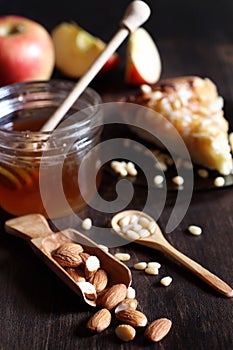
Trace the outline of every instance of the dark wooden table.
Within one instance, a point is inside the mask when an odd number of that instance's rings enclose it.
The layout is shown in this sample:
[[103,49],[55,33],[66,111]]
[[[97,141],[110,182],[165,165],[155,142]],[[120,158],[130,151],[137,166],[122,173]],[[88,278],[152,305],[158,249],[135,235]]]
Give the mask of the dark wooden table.
[[[149,321],[162,317],[168,317],[174,322],[168,337],[156,344],[150,344],[143,338],[143,330],[139,330],[134,341],[130,343],[123,343],[114,336],[115,321],[104,333],[90,336],[86,330],[85,324],[94,311],[89,308],[41,262],[23,240],[4,234],[4,221],[11,216],[1,210],[0,243],[0,350],[37,350],[48,349],[52,350],[73,349],[147,349],[208,350],[229,350],[233,348],[233,313],[232,300],[218,294],[179,265],[162,254],[132,243],[112,250],[131,253],[131,260],[125,264],[131,268],[136,261],[159,261],[162,266],[160,276],[148,276],[141,272],[132,269],[133,286],[136,290],[141,309],[148,317]],[[146,25],[156,40],[162,57],[163,65],[162,77],[169,77],[193,74],[210,77],[217,85],[220,93],[226,101],[227,117],[231,125],[233,121],[233,34],[232,30],[233,14],[233,4],[231,0],[225,0],[220,3],[213,1],[197,1],[190,3],[180,0],[176,2],[159,0],[155,3],[148,1],[152,5],[153,13],[151,19]],[[167,238],[177,248],[206,267],[233,286],[232,263],[233,231],[233,187],[229,187],[216,190],[194,191],[191,203],[185,216],[180,224]],[[55,9],[47,2],[22,0],[19,4],[1,1],[1,14],[15,13],[30,17],[42,23],[50,30],[56,24],[64,20],[75,20],[107,41],[113,33],[125,7],[125,2],[114,1],[113,4],[103,0],[94,3],[90,1],[80,2],[76,1],[57,3]],[[102,96],[103,101],[114,101],[119,97],[136,90],[125,85],[123,79],[124,54],[125,44],[119,51],[123,58],[121,67],[104,78],[95,79],[92,85]],[[176,197],[175,192],[168,192],[166,205],[159,219],[160,225],[164,230]],[[111,175],[105,172],[100,192],[110,200],[114,191],[115,181]],[[91,216],[96,224],[107,225],[111,215],[96,215],[92,210],[86,209],[80,214],[84,217]],[[144,188],[136,186],[132,207],[141,209],[146,192]],[[187,233],[187,227],[193,223],[203,228],[203,235],[194,237]],[[159,286],[159,278],[165,275],[173,276],[173,283],[167,288]],[[151,209],[151,215],[156,209],[156,200]],[[54,71],[54,77],[58,77],[60,73]],[[106,12],[109,20],[106,25]]]

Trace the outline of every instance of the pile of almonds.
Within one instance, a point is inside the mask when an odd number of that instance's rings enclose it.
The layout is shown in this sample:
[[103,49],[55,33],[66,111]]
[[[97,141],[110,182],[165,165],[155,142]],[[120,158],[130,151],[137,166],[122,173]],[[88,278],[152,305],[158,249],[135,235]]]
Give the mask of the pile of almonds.
[[83,247],[77,243],[69,242],[65,242],[59,246],[56,250],[52,251],[51,255],[67,272],[71,277],[79,286],[82,291],[89,300],[95,300],[97,305],[101,309],[94,313],[87,323],[87,330],[99,333],[108,328],[112,320],[113,316],[122,323],[115,328],[115,334],[123,341],[128,341],[133,340],[136,334],[136,328],[147,326],[144,334],[147,339],[154,342],[160,341],[169,331],[172,324],[169,319],[163,318],[153,321],[149,326],[147,316],[137,309],[138,303],[136,299],[127,297],[129,288],[124,284],[120,283],[108,286],[108,276],[105,270],[101,268],[101,263],[97,256],[91,255],[84,251]]
[[97,299],[98,293],[102,292],[106,287],[108,283],[108,276],[106,271],[100,267],[100,261],[97,256],[91,255],[84,251],[83,247],[79,244],[71,242],[65,242],[59,246],[56,250],[52,251],[51,255],[66,271],[77,284],[87,299],[96,301]]

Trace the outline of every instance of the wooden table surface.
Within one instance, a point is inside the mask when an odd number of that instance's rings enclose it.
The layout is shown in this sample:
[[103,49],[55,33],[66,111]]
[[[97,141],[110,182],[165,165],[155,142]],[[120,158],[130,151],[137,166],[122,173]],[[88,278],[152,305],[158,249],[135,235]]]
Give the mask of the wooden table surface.
[[[0,231],[0,350],[37,350],[48,349],[52,350],[89,349],[125,349],[208,350],[233,350],[233,307],[232,300],[220,295],[179,265],[161,253],[132,243],[122,247],[112,249],[111,252],[128,252],[131,256],[131,260],[125,264],[131,268],[136,261],[159,261],[162,266],[159,276],[149,276],[132,268],[133,283],[141,309],[151,321],[157,318],[166,317],[172,320],[173,326],[166,338],[155,344],[148,343],[143,336],[143,330],[139,330],[134,341],[127,343],[120,342],[114,335],[115,321],[104,333],[90,336],[85,327],[87,320],[94,313],[62,281],[49,270],[25,242],[4,232],[4,222],[11,216],[1,210]],[[232,126],[233,120],[233,35],[232,29],[233,15],[233,4],[231,0],[225,0],[220,3],[211,1],[197,1],[189,3],[182,0],[176,2],[159,0],[155,3],[149,0],[153,10],[151,19],[145,26],[154,37],[160,50],[163,64],[162,78],[194,74],[213,79],[226,102],[227,118]],[[232,262],[233,232],[233,187],[228,187],[217,190],[194,191],[188,211],[177,228],[166,236],[175,247],[200,263],[233,286]],[[87,29],[108,40],[114,31],[125,7],[125,1],[110,1],[58,3],[56,10],[44,1],[36,1],[32,4],[27,0],[21,0],[18,4],[3,2],[1,9],[2,14],[15,13],[30,17],[42,23],[50,30],[62,20],[75,20]],[[125,43],[119,51],[123,59],[120,68],[105,77],[95,79],[92,85],[100,94],[104,101],[114,101],[119,97],[136,90],[124,84],[123,76],[125,48]],[[113,199],[115,182],[112,176],[105,171],[100,192],[109,200]],[[175,192],[168,192],[166,205],[159,219],[160,226],[164,230],[176,197]],[[98,215],[90,209],[86,209],[81,213],[82,217],[91,216],[95,224],[106,225],[112,215]],[[145,195],[145,188],[135,186],[135,195],[131,207],[141,209]],[[195,237],[187,233],[187,228],[191,223],[203,227],[203,235]],[[160,286],[159,279],[164,275],[171,275],[174,282],[167,288]],[[150,211],[156,210],[156,199]],[[53,77],[60,77],[59,73],[55,71]],[[106,25],[106,12],[109,20]]]

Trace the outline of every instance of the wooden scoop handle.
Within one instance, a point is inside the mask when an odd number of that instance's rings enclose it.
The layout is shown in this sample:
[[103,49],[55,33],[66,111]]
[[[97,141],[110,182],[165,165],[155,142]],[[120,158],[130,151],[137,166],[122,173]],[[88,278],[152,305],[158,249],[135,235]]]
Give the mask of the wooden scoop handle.
[[17,236],[24,239],[29,240],[36,238],[42,237],[46,237],[54,232],[51,230],[45,217],[39,214],[31,214],[25,216],[13,218],[5,222],[5,230],[9,233]]

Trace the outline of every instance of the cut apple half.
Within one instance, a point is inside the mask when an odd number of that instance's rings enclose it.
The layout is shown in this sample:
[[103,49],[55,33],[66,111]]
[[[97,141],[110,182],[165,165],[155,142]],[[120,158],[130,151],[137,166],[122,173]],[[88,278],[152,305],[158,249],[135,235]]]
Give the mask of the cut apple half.
[[125,79],[126,83],[131,85],[152,84],[156,83],[160,78],[162,66],[159,52],[154,41],[150,35],[145,29],[140,27],[135,32],[131,33],[128,42],[127,49],[126,62]]
[[[89,69],[91,65],[104,49],[106,45],[102,40],[92,35],[79,26],[75,23],[71,23],[63,22],[54,28],[51,34],[53,41],[55,49],[55,55],[56,67],[64,74],[69,77],[74,78],[79,78]],[[106,63],[102,69],[103,72],[108,70],[114,66],[118,64],[119,55],[116,52]]]

